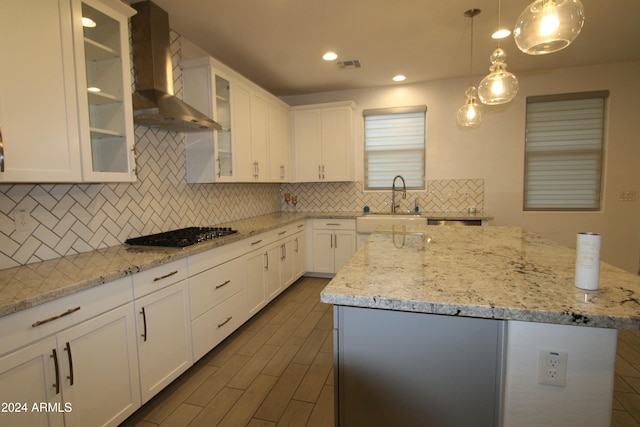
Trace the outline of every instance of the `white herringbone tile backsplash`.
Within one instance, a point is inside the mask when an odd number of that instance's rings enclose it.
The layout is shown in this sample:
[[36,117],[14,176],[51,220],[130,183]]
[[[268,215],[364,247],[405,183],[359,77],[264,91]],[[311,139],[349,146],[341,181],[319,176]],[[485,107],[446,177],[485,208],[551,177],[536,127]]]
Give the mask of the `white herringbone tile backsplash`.
[[[391,210],[391,191],[364,192],[362,182],[333,182],[329,183],[314,183],[286,184],[281,187],[280,209],[287,212],[298,211],[362,211],[365,206],[369,207],[372,212],[387,212]],[[407,191],[407,198],[399,200],[401,211],[413,210],[417,199],[420,212],[466,212],[469,207],[475,207],[479,213],[483,210],[484,200],[484,179],[458,179],[456,180],[437,180],[427,181],[427,191]],[[296,196],[298,204],[294,206],[290,203],[285,203],[283,195],[287,193]]]

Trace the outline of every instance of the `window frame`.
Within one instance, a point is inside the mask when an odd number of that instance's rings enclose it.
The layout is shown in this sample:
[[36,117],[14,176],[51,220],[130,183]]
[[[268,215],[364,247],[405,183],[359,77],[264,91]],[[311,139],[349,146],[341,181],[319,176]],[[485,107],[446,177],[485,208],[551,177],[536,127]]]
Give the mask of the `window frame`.
[[[407,190],[418,191],[426,191],[426,148],[427,126],[426,121],[427,105],[417,105],[415,106],[395,107],[371,109],[366,109],[362,111],[363,119],[363,157],[362,161],[363,169],[363,191],[368,192],[390,191],[392,188],[392,179],[389,179],[389,185],[382,187],[373,187],[369,186],[368,173],[367,135],[367,116],[374,116],[400,114],[415,113],[423,112],[423,119],[422,123],[423,137],[421,153],[421,158],[422,176],[420,180],[421,186],[407,186]],[[400,175],[404,177],[403,171],[399,170],[395,175]],[[388,152],[393,150],[384,150]]]
[[[607,119],[609,90],[598,91],[582,92],[527,97],[526,103],[525,120],[524,157],[522,207],[524,212],[596,212],[602,210],[604,189]],[[529,161],[531,155],[527,149],[530,117],[529,112],[529,105],[539,103],[590,100],[602,99],[602,119],[599,147],[598,152],[599,156],[597,189],[598,197],[594,200],[598,206],[588,207],[574,207],[566,205],[532,207],[530,198],[527,197],[530,192],[528,185],[530,182],[529,177],[531,162]],[[576,159],[578,155],[595,151],[582,148],[583,149],[572,151],[568,150],[564,153],[568,156],[571,155]],[[539,151],[537,156],[546,155],[553,152],[552,149],[547,151]],[[556,154],[555,158],[561,157],[561,154]]]

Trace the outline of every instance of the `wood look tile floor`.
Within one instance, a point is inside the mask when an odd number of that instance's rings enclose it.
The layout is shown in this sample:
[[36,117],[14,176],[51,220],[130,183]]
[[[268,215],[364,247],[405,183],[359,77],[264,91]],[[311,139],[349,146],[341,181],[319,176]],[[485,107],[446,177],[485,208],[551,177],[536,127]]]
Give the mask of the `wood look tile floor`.
[[[330,427],[334,425],[333,390],[333,341],[332,337],[333,317],[332,306],[319,302],[319,294],[329,280],[303,277],[181,376],[147,403],[121,425],[126,427],[243,426],[255,427],[288,426]],[[640,427],[640,331],[619,331],[612,422],[612,427]]]
[[295,283],[181,376],[147,403],[121,425],[129,427],[174,426],[220,426],[239,427],[296,426],[325,427],[334,425],[333,376],[333,311],[331,305],[320,303],[319,294],[330,280],[304,277]]

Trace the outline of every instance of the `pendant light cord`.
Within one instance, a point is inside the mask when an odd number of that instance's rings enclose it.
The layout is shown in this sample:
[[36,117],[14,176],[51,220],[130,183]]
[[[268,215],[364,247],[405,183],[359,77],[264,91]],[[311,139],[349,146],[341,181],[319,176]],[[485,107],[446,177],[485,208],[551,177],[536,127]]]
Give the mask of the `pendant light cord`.
[[473,60],[473,44],[474,22],[474,17],[472,14],[471,19],[470,40],[470,56],[469,77],[469,86],[472,86]]

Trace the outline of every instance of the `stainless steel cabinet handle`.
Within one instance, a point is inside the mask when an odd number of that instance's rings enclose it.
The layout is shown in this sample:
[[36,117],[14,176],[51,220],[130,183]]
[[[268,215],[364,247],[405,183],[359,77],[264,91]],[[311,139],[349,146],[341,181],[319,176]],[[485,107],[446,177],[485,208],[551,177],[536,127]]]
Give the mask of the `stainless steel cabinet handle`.
[[295,251],[296,253],[299,252],[299,242],[297,236],[295,239],[296,246],[295,244]]
[[143,317],[143,334],[141,334],[141,338],[142,336],[145,343],[147,340],[147,329],[146,314],[145,309],[143,306],[140,313]]
[[173,271],[165,275],[158,277],[154,278],[153,280],[154,282],[159,281],[172,276],[178,273],[177,269],[176,271]]
[[337,236],[334,232],[334,236],[335,242],[334,248],[337,248],[338,247],[337,242]]
[[266,252],[264,253],[265,259],[265,270],[269,271],[269,261],[268,252]]
[[220,157],[218,157],[216,158],[217,166],[217,177],[221,177],[220,162]]
[[286,258],[286,245],[284,244],[282,244],[280,248],[281,248],[281,261],[284,261]]
[[322,178],[324,181],[325,177],[325,166],[323,163],[322,168]]
[[232,320],[232,316],[230,316],[226,318],[226,320],[216,326],[219,328],[223,326],[228,323],[228,322]]
[[262,242],[262,239],[259,240],[251,243],[252,246],[258,244]]
[[73,313],[80,310],[81,306],[78,306],[78,307],[70,309],[60,314],[44,320],[38,321],[32,324],[32,327],[37,327],[41,325],[45,324],[63,317]]
[[321,169],[321,165],[318,165],[318,179],[322,179]]
[[67,351],[68,361],[69,365],[69,369],[70,375],[66,377],[68,378],[70,382],[70,386],[74,385],[74,374],[72,357],[70,345],[70,342],[67,342],[65,347],[65,351]]
[[52,384],[56,391],[56,395],[60,393],[59,368],[59,367],[56,349],[54,349],[56,348],[52,349],[52,354],[49,356],[52,357],[54,361],[55,377],[55,384]]
[[4,172],[5,171],[5,167],[4,148],[3,139],[2,137],[1,128],[0,131],[0,172]]
[[136,178],[139,174],[139,170],[137,164],[138,154],[136,145],[134,144],[131,150],[133,153],[134,164],[133,165],[133,170],[135,174]]
[[341,224],[339,223],[326,223],[327,226],[341,226]]
[[227,280],[221,284],[216,286],[215,285],[215,289],[219,289],[225,286],[231,282],[230,278],[229,280]]

